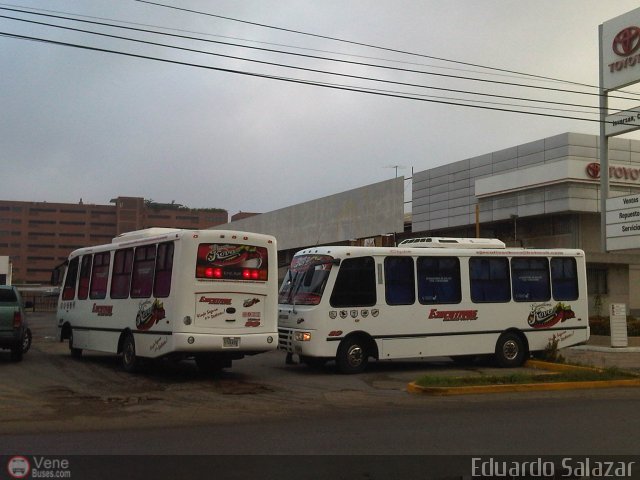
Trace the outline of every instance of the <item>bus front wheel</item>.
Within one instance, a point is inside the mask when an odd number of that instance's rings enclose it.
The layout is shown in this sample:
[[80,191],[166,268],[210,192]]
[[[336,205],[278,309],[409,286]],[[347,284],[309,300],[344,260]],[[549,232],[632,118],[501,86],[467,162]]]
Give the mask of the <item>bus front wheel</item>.
[[348,338],[342,341],[338,349],[336,357],[336,362],[339,372],[346,374],[351,374],[360,373],[364,371],[368,363],[368,354],[366,341],[360,337],[354,337],[352,338]]
[[524,363],[526,355],[526,348],[522,339],[518,334],[511,332],[506,332],[500,336],[496,345],[495,356],[497,363],[502,367],[516,367],[520,366]]

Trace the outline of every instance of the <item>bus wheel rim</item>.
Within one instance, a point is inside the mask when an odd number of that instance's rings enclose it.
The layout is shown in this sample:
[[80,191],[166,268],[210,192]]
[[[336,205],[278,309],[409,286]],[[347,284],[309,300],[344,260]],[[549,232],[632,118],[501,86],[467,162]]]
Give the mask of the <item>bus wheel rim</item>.
[[518,356],[519,350],[517,343],[513,340],[506,341],[503,347],[503,353],[505,358],[509,360],[513,360],[514,359]]
[[357,345],[354,345],[348,349],[348,357],[349,363],[353,366],[358,366],[362,363],[363,357],[363,353],[361,347]]

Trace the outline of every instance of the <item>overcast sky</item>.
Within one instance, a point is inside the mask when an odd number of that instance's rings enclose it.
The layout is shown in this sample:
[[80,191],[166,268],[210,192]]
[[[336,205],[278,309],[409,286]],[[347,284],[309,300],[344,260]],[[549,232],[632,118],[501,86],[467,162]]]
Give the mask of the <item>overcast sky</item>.
[[[138,196],[161,202],[173,201],[193,208],[216,207],[229,210],[265,212],[385,180],[419,171],[569,131],[598,134],[597,122],[532,115],[435,103],[430,100],[596,120],[597,96],[554,91],[549,88],[598,93],[595,88],[537,80],[480,66],[561,79],[593,86],[598,85],[598,25],[640,6],[638,0],[321,0],[153,0],[193,11],[189,12],[131,0],[18,0],[1,6],[130,27],[126,29],[0,10],[1,15],[283,65],[276,66],[100,36],[0,18],[0,32],[198,65],[190,66],[0,36],[0,200],[11,200],[106,204],[116,196]],[[215,68],[282,77],[413,97],[408,99],[313,86],[220,71]],[[341,62],[263,51],[269,49],[350,62]],[[133,31],[132,27],[171,33],[163,35]],[[547,89],[516,87],[503,82],[539,86]],[[210,41],[257,47],[263,50],[224,45]],[[180,38],[176,35],[204,38],[211,42]],[[573,106],[534,102],[530,100],[569,103]],[[339,76],[305,70],[301,68],[344,74]],[[424,87],[486,94],[481,96]],[[451,64],[428,56],[464,62]],[[306,35],[255,24],[314,34]],[[498,98],[490,95],[517,97],[525,100]]]

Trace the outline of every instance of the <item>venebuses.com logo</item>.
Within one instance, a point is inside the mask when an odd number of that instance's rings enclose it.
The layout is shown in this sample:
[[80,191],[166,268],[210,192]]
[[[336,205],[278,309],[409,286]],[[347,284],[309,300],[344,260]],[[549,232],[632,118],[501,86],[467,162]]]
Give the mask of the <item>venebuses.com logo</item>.
[[13,478],[20,479],[25,478],[29,475],[31,468],[30,464],[27,458],[22,456],[14,456],[9,459],[7,466],[7,470],[12,479]]
[[24,456],[17,455],[9,458],[7,465],[7,471],[10,477],[15,479],[34,478],[71,478],[70,463],[69,459],[59,458],[49,458],[41,456],[35,456],[30,459]]

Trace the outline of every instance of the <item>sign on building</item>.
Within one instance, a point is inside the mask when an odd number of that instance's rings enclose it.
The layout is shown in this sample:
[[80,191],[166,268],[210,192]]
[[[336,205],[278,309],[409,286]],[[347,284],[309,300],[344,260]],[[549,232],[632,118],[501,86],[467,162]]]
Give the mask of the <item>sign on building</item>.
[[611,198],[606,200],[606,232],[607,250],[640,249],[640,194],[630,196]]
[[602,80],[602,87],[608,91],[621,88],[636,82],[640,79],[640,7],[625,14],[610,20],[602,24],[601,48],[602,62],[601,68]]

